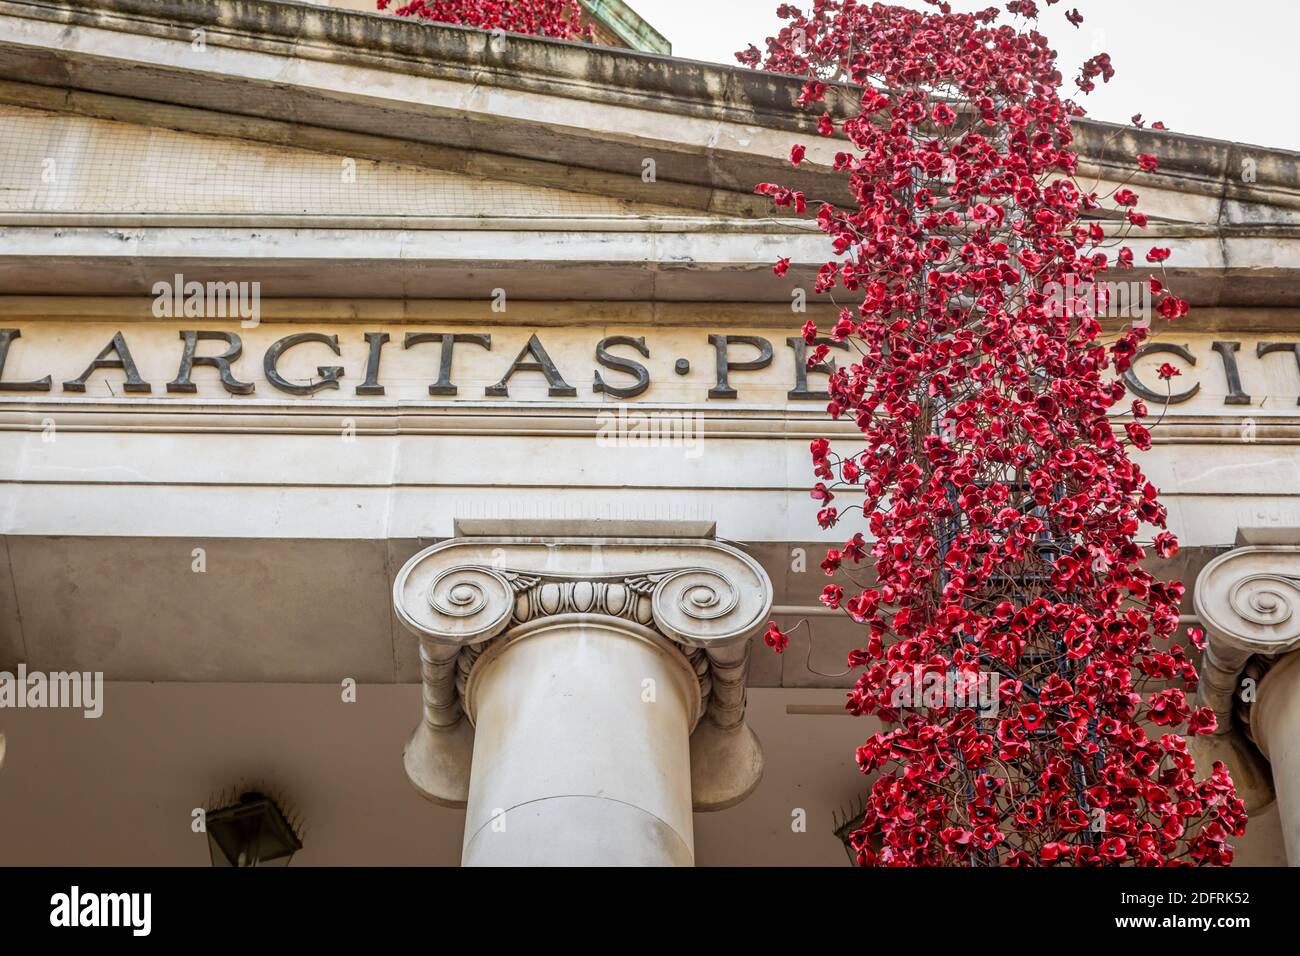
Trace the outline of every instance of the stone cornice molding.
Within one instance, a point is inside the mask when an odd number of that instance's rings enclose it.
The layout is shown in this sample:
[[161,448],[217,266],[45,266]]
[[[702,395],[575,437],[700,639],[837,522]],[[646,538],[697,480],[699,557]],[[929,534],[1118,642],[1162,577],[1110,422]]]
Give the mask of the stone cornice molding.
[[794,129],[816,129],[816,117],[797,105],[803,81],[795,77],[760,73],[741,67],[699,62],[620,48],[512,34],[495,49],[486,31],[399,17],[376,11],[356,11],[281,0],[230,0],[196,5],[178,0],[6,0],[0,4],[0,14],[32,20],[112,30],[116,32],[190,42],[193,28],[204,27],[212,43],[312,59],[338,61],[403,73],[476,79],[506,88],[533,89],[549,87],[572,98],[639,100],[655,98],[679,111],[728,111],[735,118],[752,122],[756,114],[783,119]]
[[[691,224],[638,231],[452,229],[444,230],[281,228],[268,216],[263,226],[230,228],[8,225],[0,233],[0,277],[11,294],[44,295],[57,291],[73,295],[146,296],[158,277],[176,274],[237,276],[281,297],[312,296],[324,286],[336,297],[368,297],[378,288],[403,288],[415,299],[446,295],[465,299],[494,286],[509,287],[519,299],[574,298],[669,302],[708,301],[789,303],[791,287],[808,288],[827,255],[824,237],[814,232],[749,230],[743,220],[726,228],[698,230]],[[1156,230],[1133,243],[1136,254],[1158,244],[1173,250],[1167,265],[1181,295],[1196,305],[1234,305],[1288,308],[1300,305],[1300,238],[1291,227],[1251,226],[1248,233],[1213,229],[1204,237],[1156,238]],[[792,259],[786,282],[755,266],[773,261],[780,254]]]
[[[274,229],[274,220],[246,227],[126,226],[128,242],[99,225],[10,225],[0,259],[0,274],[16,292],[141,293],[154,273],[230,268],[282,295],[312,294],[322,271],[331,274],[331,294],[364,296],[377,287],[403,288],[411,296],[472,295],[463,275],[492,266],[492,282],[522,297],[554,297],[558,268],[583,269],[582,295],[787,301],[791,285],[810,286],[826,255],[822,236],[786,232],[792,225],[767,222],[771,203],[753,194],[754,183],[773,179],[829,201],[849,201],[844,178],[831,167],[843,138],[813,136],[814,114],[798,106],[799,78],[588,45],[513,36],[494,50],[486,32],[312,5],[264,0],[219,0],[203,4],[163,0],[0,0],[0,102],[297,147],[348,157],[403,163],[713,213],[705,232],[572,231],[552,237],[516,231],[375,228],[341,240],[337,228]],[[1300,265],[1294,221],[1300,205],[1300,167],[1295,153],[1083,122],[1076,129],[1083,174],[1119,175],[1112,158],[1150,152],[1162,156],[1160,171],[1134,174],[1135,185],[1198,200],[1172,203],[1138,244],[1169,244],[1174,252],[1166,265],[1181,295],[1194,304],[1296,305]],[[788,162],[791,141],[809,133],[807,158],[796,171]],[[785,282],[763,267],[780,255],[792,258]],[[761,221],[752,233],[718,232],[746,227],[714,217]],[[653,184],[640,178],[646,157],[658,163]],[[330,268],[331,262],[363,260],[371,269]],[[522,243],[532,246],[541,262],[511,251]],[[75,270],[51,266],[62,258],[83,259]],[[198,53],[190,47],[200,29],[206,45]]]
[[[427,76],[614,105],[651,103],[659,111],[729,123],[754,124],[790,132],[814,131],[817,118],[797,104],[802,82],[799,78],[607,47],[511,35],[509,42],[492,50],[483,31],[300,3],[241,0],[196,4],[172,0],[1,0],[0,16],[22,21],[99,29],[158,40],[191,43],[193,29],[203,28],[212,47],[254,51],[309,62],[326,62],[413,76]],[[1162,158],[1160,173],[1140,174],[1135,182],[1147,186],[1185,180],[1185,189],[1230,200],[1239,196],[1255,201],[1263,192],[1283,206],[1300,206],[1300,167],[1293,152],[1081,120],[1074,125],[1085,171],[1113,172],[1117,162],[1127,178],[1132,166],[1113,158],[1151,151]],[[809,169],[797,172],[784,164],[782,181],[805,189],[826,172],[814,163],[810,145]],[[700,174],[725,183],[725,188],[749,192],[752,176],[741,185],[731,169],[711,164]],[[1242,183],[1240,162],[1247,156],[1256,164],[1253,182]],[[48,59],[43,70],[27,71],[36,75],[57,71]],[[827,102],[856,102],[853,93]]]
[[740,801],[756,786],[762,769],[761,749],[745,721],[745,685],[751,638],[768,621],[772,605],[772,584],[759,563],[738,549],[707,539],[641,538],[540,538],[486,537],[452,539],[418,553],[399,571],[393,586],[394,610],[403,625],[420,638],[424,717],[406,750],[406,770],[418,790],[436,802],[457,806],[466,802],[473,737],[473,692],[475,668],[508,644],[551,626],[592,626],[669,649],[700,696],[691,716],[693,790],[696,810],[720,809]]

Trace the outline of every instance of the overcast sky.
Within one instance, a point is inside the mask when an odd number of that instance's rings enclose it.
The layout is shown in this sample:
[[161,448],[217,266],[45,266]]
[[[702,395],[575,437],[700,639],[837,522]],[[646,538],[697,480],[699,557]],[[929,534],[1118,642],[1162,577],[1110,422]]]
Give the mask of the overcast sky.
[[[1109,85],[1081,99],[1090,116],[1123,123],[1140,111],[1148,122],[1161,119],[1173,131],[1300,151],[1300,102],[1296,80],[1300,67],[1300,1],[1285,0],[1064,0],[1041,16],[1042,29],[1057,46],[1062,71],[1069,85],[1078,65],[1097,51],[1110,53],[1118,73]],[[733,53],[753,41],[757,46],[779,26],[775,13],[780,0],[628,0],[633,7],[672,42],[675,56],[735,64]],[[1065,21],[1064,10],[1076,7],[1086,20],[1077,30]],[[954,0],[954,9],[965,11],[992,5],[991,0],[973,3]],[[919,0],[903,0],[903,6],[926,8]]]

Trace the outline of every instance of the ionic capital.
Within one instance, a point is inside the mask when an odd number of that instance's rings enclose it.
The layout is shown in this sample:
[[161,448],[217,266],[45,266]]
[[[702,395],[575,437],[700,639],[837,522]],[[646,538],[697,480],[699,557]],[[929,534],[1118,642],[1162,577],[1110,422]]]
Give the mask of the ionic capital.
[[601,614],[650,627],[684,647],[719,648],[746,640],[767,618],[771,605],[771,585],[764,571],[752,558],[732,547],[710,540],[613,539],[540,542],[534,539],[455,539],[427,549],[408,562],[394,582],[394,603],[400,619],[412,632],[435,643],[465,647],[489,641],[510,627],[550,615],[572,613]]
[[1212,560],[1201,572],[1194,588],[1194,607],[1209,639],[1200,670],[1199,703],[1212,708],[1219,723],[1213,739],[1197,741],[1202,756],[1227,761],[1249,806],[1254,810],[1273,801],[1269,768],[1249,741],[1257,740],[1252,730],[1255,696],[1264,675],[1284,656],[1300,648],[1300,546],[1264,544],[1236,548]]
[[1300,648],[1300,546],[1278,545],[1255,545],[1235,549],[1212,560],[1201,572],[1195,588],[1194,606],[1214,645],[1222,651],[1277,656]]
[[759,563],[738,549],[709,539],[592,538],[548,539],[499,537],[454,539],[421,551],[402,568],[394,583],[394,608],[401,622],[420,638],[425,717],[407,749],[406,767],[417,788],[438,802],[462,805],[467,791],[473,731],[463,702],[476,662],[490,643],[530,633],[551,618],[560,623],[600,622],[602,627],[642,633],[677,650],[698,680],[700,718],[692,723],[692,770],[696,809],[718,809],[739,801],[755,787],[762,768],[761,750],[744,720],[749,638],[765,626],[771,609],[773,587]]

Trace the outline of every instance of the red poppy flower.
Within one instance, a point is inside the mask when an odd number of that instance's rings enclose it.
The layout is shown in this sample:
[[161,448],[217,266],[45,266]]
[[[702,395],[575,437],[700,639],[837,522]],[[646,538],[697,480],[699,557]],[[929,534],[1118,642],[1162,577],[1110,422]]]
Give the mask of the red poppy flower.
[[947,103],[938,103],[931,109],[931,118],[937,125],[944,126],[950,126],[957,118],[957,114]]
[[789,643],[789,638],[778,626],[775,622],[770,622],[767,631],[764,636],[764,640],[767,645],[772,648],[778,653],[783,653]]
[[1160,557],[1165,558],[1171,558],[1177,554],[1179,549],[1179,545],[1176,536],[1168,532],[1162,532],[1156,536],[1154,543],[1155,550]]
[[1188,721],[1187,731],[1189,735],[1194,736],[1213,734],[1217,728],[1217,717],[1209,707],[1204,707],[1196,710],[1192,713]]

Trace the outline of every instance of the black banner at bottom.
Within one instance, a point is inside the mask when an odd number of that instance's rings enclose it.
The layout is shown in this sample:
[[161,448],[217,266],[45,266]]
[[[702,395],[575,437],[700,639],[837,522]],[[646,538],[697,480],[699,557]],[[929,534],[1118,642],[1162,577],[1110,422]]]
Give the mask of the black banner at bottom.
[[436,932],[486,932],[493,944],[537,934],[537,939],[608,930],[611,921],[629,920],[628,931],[682,918],[696,924],[726,916],[725,944],[784,941],[850,943],[856,940],[946,946],[987,943],[1005,933],[1043,933],[1045,939],[1150,936],[1197,933],[1216,939],[1261,931],[1278,933],[1294,920],[1300,871],[1279,869],[1195,870],[1000,870],[700,869],[673,871],[370,869],[48,869],[0,869],[0,909],[7,943],[34,935],[78,936],[81,940],[218,940],[234,932],[244,941],[338,944],[352,939],[373,943],[390,935]]

